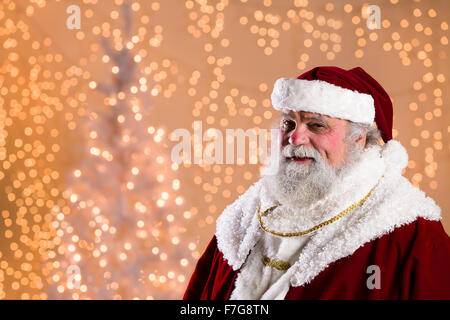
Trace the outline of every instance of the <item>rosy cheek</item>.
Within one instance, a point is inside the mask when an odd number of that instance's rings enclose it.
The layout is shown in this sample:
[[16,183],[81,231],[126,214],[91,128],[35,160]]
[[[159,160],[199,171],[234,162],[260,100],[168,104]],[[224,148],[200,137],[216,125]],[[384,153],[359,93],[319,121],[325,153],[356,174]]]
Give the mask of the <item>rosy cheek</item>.
[[344,137],[340,135],[336,135],[332,140],[333,146],[333,152],[335,155],[334,163],[341,163],[344,159],[346,151],[346,146],[344,142]]
[[330,151],[334,151],[338,149],[339,149],[340,145],[341,145],[341,141],[337,135],[330,135],[328,138],[328,148]]
[[334,133],[330,133],[320,136],[320,138],[316,140],[317,146],[323,152],[327,154],[328,160],[332,163],[333,163],[340,160],[341,155],[342,143],[342,139],[338,134]]

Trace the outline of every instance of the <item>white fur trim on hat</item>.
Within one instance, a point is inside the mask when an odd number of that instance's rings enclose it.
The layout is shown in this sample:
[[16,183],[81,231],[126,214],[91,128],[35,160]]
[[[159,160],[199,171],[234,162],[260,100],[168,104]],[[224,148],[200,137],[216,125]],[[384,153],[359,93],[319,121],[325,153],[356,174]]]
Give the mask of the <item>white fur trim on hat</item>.
[[276,110],[286,109],[294,111],[303,111],[317,113],[329,116],[335,118],[339,118],[365,124],[372,125],[375,118],[375,110],[373,96],[337,86],[321,80],[309,80],[290,78],[280,78],[275,83],[273,91],[271,96],[272,104]]

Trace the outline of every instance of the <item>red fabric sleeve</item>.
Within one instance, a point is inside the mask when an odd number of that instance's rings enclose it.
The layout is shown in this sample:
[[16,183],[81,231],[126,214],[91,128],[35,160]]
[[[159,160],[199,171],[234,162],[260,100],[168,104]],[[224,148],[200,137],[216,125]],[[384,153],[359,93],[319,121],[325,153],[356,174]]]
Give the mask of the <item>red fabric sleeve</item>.
[[431,221],[419,220],[419,225],[417,229],[415,245],[411,250],[409,257],[405,266],[405,272],[403,276],[404,291],[409,291],[409,299],[450,299],[450,240],[441,223],[437,221]]
[[185,300],[208,300],[212,299],[217,300],[224,300],[229,298],[234,287],[234,281],[237,275],[237,271],[234,271],[224,258],[222,253],[218,250],[216,237],[214,236],[210,242],[201,258],[199,260],[193,273],[183,298]]

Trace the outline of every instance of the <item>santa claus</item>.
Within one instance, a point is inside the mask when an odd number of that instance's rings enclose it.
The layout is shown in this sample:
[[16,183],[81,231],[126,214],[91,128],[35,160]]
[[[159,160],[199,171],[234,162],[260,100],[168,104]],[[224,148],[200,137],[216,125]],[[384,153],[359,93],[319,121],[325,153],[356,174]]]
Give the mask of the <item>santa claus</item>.
[[293,79],[283,78],[276,80],[271,98],[274,108],[282,112],[280,127],[280,153],[276,172],[264,175],[218,217],[216,233],[198,262],[183,299],[450,299],[450,241],[441,223],[441,211],[435,202],[401,175],[408,161],[407,152],[399,142],[392,139],[392,123],[393,113],[391,100],[381,85],[361,68],[346,70],[335,67],[317,67]]

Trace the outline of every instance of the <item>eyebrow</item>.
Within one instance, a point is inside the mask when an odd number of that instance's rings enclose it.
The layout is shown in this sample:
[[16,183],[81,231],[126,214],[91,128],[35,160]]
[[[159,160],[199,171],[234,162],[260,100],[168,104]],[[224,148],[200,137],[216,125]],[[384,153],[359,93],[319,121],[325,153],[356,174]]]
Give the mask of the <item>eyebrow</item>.
[[[301,120],[304,121],[306,120],[307,121],[313,120],[322,122],[326,124],[328,124],[328,123],[327,119],[319,115],[312,115],[310,116],[306,115],[301,115]],[[290,112],[282,112],[282,117],[285,118],[295,118],[295,116]]]
[[302,120],[314,120],[322,122],[327,123],[327,120],[324,118],[320,116],[302,116]]

